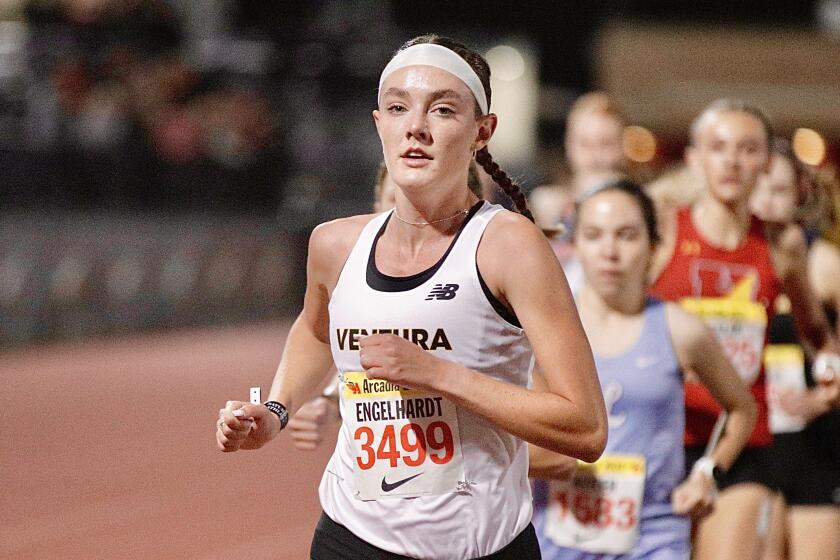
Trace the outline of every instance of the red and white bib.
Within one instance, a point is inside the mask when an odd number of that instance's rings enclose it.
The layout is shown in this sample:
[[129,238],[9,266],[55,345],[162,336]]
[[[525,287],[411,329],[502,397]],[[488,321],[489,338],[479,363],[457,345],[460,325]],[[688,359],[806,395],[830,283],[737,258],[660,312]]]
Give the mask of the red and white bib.
[[551,481],[548,504],[546,508],[544,534],[557,545],[600,554],[623,554],[630,551],[638,540],[640,532],[639,526],[645,482],[645,460],[644,456],[608,454],[592,464],[579,462],[578,468],[571,480]]
[[347,372],[342,375],[343,395],[343,416],[353,437],[353,447],[355,452],[354,481],[360,499],[369,500],[402,497],[415,497],[457,491],[464,478],[464,468],[457,414],[454,405],[443,397],[401,387],[385,381],[369,379],[365,372]]

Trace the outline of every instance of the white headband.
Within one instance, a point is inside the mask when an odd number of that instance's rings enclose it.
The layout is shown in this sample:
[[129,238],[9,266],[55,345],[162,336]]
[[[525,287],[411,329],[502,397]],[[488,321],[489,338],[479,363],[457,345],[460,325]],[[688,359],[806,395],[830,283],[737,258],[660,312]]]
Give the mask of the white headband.
[[452,74],[462,81],[472,92],[483,115],[488,113],[488,105],[484,89],[480,79],[474,70],[463,58],[453,51],[440,45],[428,43],[414,45],[398,52],[390,61],[382,72],[379,83],[379,96],[381,96],[383,83],[390,74],[404,67],[414,65],[425,65],[439,68]]

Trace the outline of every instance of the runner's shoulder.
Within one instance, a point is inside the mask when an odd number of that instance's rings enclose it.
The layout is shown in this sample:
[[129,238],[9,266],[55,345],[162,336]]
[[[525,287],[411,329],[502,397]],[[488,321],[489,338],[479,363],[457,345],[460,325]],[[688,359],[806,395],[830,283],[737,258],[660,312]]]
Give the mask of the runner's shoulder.
[[696,348],[711,334],[704,322],[697,316],[683,309],[679,304],[672,302],[665,302],[666,319],[674,348],[680,353],[686,352],[690,353],[692,348]]
[[495,247],[510,250],[512,259],[518,256],[529,256],[528,251],[522,251],[523,247],[534,244],[548,247],[547,239],[540,228],[523,215],[509,210],[501,210],[488,224],[483,237]]
[[834,280],[840,280],[840,248],[832,242],[822,238],[819,238],[814,241],[809,250],[809,259],[813,265],[813,270],[818,271],[820,275],[835,275]]
[[355,244],[365,226],[374,218],[377,214],[365,214],[336,219],[320,224],[312,231],[309,242],[310,258],[323,256],[332,260],[346,258]]

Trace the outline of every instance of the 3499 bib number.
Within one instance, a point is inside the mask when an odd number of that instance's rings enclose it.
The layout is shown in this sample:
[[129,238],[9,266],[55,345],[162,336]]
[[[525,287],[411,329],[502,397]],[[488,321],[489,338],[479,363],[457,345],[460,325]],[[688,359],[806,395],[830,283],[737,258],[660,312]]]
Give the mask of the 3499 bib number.
[[360,449],[363,455],[355,458],[360,469],[365,470],[371,469],[375,465],[377,460],[387,460],[392,468],[397,467],[400,460],[407,466],[412,467],[420,466],[428,459],[439,465],[447,464],[452,460],[455,450],[453,435],[448,425],[441,421],[435,421],[428,424],[425,430],[419,424],[409,423],[402,426],[398,435],[395,427],[392,423],[385,426],[380,440],[377,445],[374,431],[369,426],[359,426],[354,433],[354,440],[360,441]]
[[351,452],[346,459],[352,466],[352,485],[355,498],[363,500],[400,499],[469,491],[464,489],[464,463],[461,445],[458,413],[454,404],[443,396],[400,386],[383,380],[369,379],[365,371],[346,371],[341,375],[343,386],[341,395],[342,415],[347,431],[342,430],[342,436],[348,439]]

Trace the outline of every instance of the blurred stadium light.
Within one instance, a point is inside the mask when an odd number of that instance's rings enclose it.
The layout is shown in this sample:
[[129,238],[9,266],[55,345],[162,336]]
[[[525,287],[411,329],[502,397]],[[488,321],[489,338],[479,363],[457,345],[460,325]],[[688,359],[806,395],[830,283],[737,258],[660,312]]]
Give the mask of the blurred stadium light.
[[537,131],[539,87],[539,71],[535,53],[525,40],[505,39],[502,43],[492,47],[486,53],[486,58],[491,69],[492,106],[491,110],[499,115],[499,124],[490,145],[491,152],[498,161],[513,167],[534,166],[537,143]]

